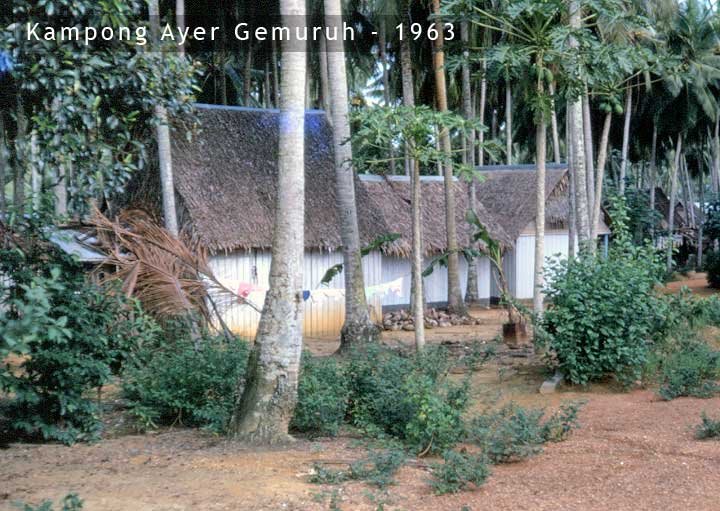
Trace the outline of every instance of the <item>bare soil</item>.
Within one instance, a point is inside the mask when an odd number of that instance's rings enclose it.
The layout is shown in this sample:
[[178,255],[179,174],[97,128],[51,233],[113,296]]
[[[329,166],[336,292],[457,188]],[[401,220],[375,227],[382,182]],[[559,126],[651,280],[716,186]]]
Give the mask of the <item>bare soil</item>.
[[[581,427],[562,443],[548,445],[542,454],[527,461],[494,467],[492,475],[483,487],[451,496],[434,496],[428,484],[430,459],[405,466],[396,477],[397,484],[384,493],[358,482],[335,486],[318,486],[307,482],[314,461],[338,463],[359,458],[365,453],[350,436],[312,441],[300,438],[292,445],[270,449],[249,448],[197,430],[174,428],[148,434],[111,436],[95,444],[74,446],[14,444],[0,451],[0,510],[15,509],[13,502],[38,503],[44,499],[59,500],[70,491],[80,494],[88,511],[251,510],[328,510],[333,504],[343,510],[391,509],[396,510],[604,510],[720,510],[720,441],[695,441],[692,428],[698,423],[701,411],[720,416],[720,398],[703,400],[684,398],[664,403],[649,388],[623,392],[608,383],[582,388],[564,388],[557,394],[541,395],[536,391],[546,375],[536,359],[519,358],[506,350],[499,359],[473,375],[476,410],[510,400],[526,405],[554,409],[566,400],[587,400],[580,416]],[[482,327],[454,327],[429,331],[430,342],[483,340],[489,342],[498,334],[505,315],[502,310],[477,310],[473,314],[488,320]],[[317,353],[332,353],[338,345],[334,340],[308,339],[308,346]],[[385,341],[412,345],[412,332],[393,332]],[[704,277],[692,276],[683,282],[704,293]],[[707,335],[718,336],[717,328]]]

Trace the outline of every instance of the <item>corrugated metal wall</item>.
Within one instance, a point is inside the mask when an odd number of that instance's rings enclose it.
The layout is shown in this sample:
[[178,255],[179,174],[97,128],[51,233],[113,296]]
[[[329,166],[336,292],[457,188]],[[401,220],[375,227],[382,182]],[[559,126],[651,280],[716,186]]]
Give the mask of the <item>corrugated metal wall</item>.
[[[511,282],[515,281],[515,290],[514,297],[521,299],[528,299],[533,297],[534,252],[535,236],[531,235],[521,235],[516,242],[516,248],[514,252],[515,259],[513,264],[515,275]],[[544,248],[545,258],[555,257],[559,255],[561,259],[567,258],[568,252],[568,233],[560,233],[553,232],[545,234]]]

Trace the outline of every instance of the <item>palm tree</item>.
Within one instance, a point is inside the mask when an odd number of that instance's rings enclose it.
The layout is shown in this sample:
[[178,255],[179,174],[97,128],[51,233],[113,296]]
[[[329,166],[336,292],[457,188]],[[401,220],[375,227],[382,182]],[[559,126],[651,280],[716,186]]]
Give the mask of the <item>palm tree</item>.
[[[359,343],[371,342],[378,340],[379,330],[372,322],[368,312],[361,259],[360,235],[358,225],[354,183],[354,170],[352,164],[352,148],[349,142],[350,134],[350,126],[348,114],[348,97],[345,56],[341,37],[333,41],[327,41],[328,48],[327,57],[330,94],[331,117],[333,128],[337,205],[340,217],[343,247],[345,282],[345,320],[341,333],[341,349],[343,350]],[[327,27],[337,26],[339,33],[342,17],[342,5],[340,0],[325,0],[324,4]]]
[[[255,343],[248,365],[247,380],[233,415],[231,432],[235,438],[255,443],[274,444],[289,439],[288,428],[296,402],[302,340],[302,296],[304,241],[304,117],[306,60],[305,41],[283,41],[278,163],[279,175],[269,285]],[[305,15],[305,0],[280,0],[280,10],[284,25],[290,26]]]
[[[462,297],[459,274],[459,265],[456,222],[455,213],[455,199],[452,164],[445,160],[443,167],[445,195],[445,205],[448,260],[447,268],[448,282],[448,311],[464,316],[467,312]],[[445,75],[443,23],[440,17],[440,0],[432,0],[432,11],[435,18],[435,27],[438,33],[435,43],[435,51],[433,58],[435,77],[437,107],[440,112],[448,112]],[[443,128],[440,132],[441,148],[445,155],[446,160],[450,160],[452,151],[449,131]]]
[[[177,237],[179,233],[178,223],[176,210],[171,150],[169,121],[167,110],[164,105],[157,103],[154,108],[154,112],[156,123],[156,134],[158,151],[164,222],[167,229],[172,235]],[[153,39],[157,42],[159,35],[159,11],[158,0],[149,0],[149,10]]]

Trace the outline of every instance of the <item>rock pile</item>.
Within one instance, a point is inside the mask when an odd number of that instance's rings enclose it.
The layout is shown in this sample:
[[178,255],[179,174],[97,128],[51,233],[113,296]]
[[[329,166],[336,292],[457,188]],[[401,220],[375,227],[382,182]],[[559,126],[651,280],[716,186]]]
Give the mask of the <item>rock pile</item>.
[[[461,325],[475,325],[482,324],[480,320],[471,317],[448,313],[447,311],[432,308],[425,311],[425,328],[430,329]],[[385,330],[396,331],[403,330],[410,331],[414,331],[415,327],[413,318],[411,313],[405,310],[400,310],[384,313],[382,325]]]

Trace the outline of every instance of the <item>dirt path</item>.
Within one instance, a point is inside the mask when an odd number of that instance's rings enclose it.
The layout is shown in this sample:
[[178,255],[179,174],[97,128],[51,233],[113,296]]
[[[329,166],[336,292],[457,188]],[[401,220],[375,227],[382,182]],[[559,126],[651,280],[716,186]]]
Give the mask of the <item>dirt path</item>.
[[[398,474],[398,485],[390,488],[385,509],[424,510],[460,510],[464,505],[473,510],[720,510],[720,442],[694,440],[691,428],[704,410],[720,415],[720,398],[710,400],[682,399],[663,403],[647,390],[625,394],[593,393],[562,393],[549,397],[526,393],[532,383],[525,378],[526,387],[520,380],[505,387],[527,404],[555,406],[563,399],[589,399],[581,415],[582,428],[564,443],[550,445],[541,456],[520,463],[495,467],[487,484],[478,490],[445,497],[434,497],[425,481],[430,477],[426,469],[406,467]],[[12,501],[38,502],[46,498],[57,500],[72,490],[80,494],[89,511],[242,510],[327,510],[332,489],[306,483],[313,460],[346,460],[361,456],[363,451],[351,448],[351,438],[311,442],[303,439],[287,450],[251,450],[196,431],[175,429],[156,434],[109,439],[97,444],[66,447],[55,445],[14,445],[0,452],[0,509],[14,509]],[[338,492],[338,504],[342,510],[375,510],[378,504],[371,501],[372,490],[360,483],[346,484]]]

